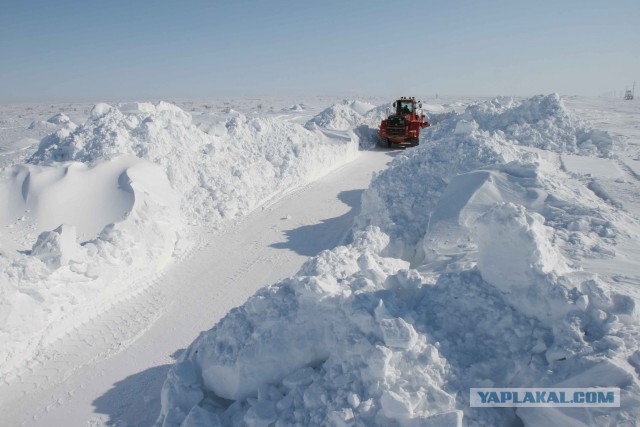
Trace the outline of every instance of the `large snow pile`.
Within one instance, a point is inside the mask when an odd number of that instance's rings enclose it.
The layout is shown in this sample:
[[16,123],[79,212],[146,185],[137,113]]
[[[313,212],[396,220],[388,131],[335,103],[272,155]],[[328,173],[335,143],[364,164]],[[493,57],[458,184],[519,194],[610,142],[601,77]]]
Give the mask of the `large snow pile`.
[[349,130],[358,125],[364,122],[364,115],[376,106],[365,102],[354,100],[343,100],[342,102],[331,106],[321,112],[309,120],[305,125],[309,129],[314,129],[318,127],[333,130],[344,131]]
[[[169,374],[162,390],[162,411],[157,424],[162,426],[261,425],[398,425],[402,426],[519,425],[632,425],[640,416],[640,323],[634,299],[612,290],[599,276],[582,270],[581,257],[606,256],[603,247],[615,248],[619,214],[583,184],[561,171],[556,153],[529,147],[546,145],[541,137],[532,143],[529,132],[520,140],[499,127],[486,131],[467,117],[453,115],[432,133],[430,142],[397,157],[388,169],[376,177],[363,199],[363,210],[351,244],[326,251],[307,262],[296,276],[262,290],[200,337],[184,353]],[[550,408],[489,410],[469,407],[470,387],[595,387],[621,387],[622,408]],[[534,123],[522,122],[517,126],[535,128],[542,119],[534,111],[554,96],[505,105],[501,114],[533,118]],[[547,136],[563,134],[549,123]],[[521,105],[531,105],[531,114],[524,114]]]
[[[357,220],[360,228],[370,225],[377,225],[392,237],[392,248],[387,252],[406,259],[422,256],[422,247],[414,245],[424,236],[433,209],[454,176],[483,167],[508,163],[515,160],[534,156],[519,147],[534,147],[555,152],[569,151],[591,153],[591,145],[579,145],[575,135],[600,135],[599,141],[607,141],[600,147],[603,153],[610,154],[613,139],[608,133],[591,129],[566,109],[557,95],[547,95],[516,102],[511,98],[500,98],[468,106],[463,113],[451,112],[431,115],[437,124],[421,134],[421,149],[408,151],[380,177],[372,182],[371,188],[363,196],[363,211]],[[601,217],[596,210],[585,206],[585,210],[594,210],[593,215]],[[550,208],[549,216],[559,211]]]
[[212,222],[246,213],[268,198],[302,182],[311,180],[330,169],[353,158],[357,150],[357,145],[329,139],[318,133],[308,131],[299,125],[269,117],[247,117],[236,111],[229,111],[224,122],[225,133],[221,136],[213,136],[203,132],[192,124],[190,115],[174,105],[162,102],[157,105],[146,103],[126,104],[117,108],[102,104],[95,107],[91,119],[69,135],[55,135],[44,140],[31,161],[42,163],[47,161],[73,160],[91,162],[124,154],[135,155],[163,166],[172,185],[181,195],[183,212],[195,222]]
[[613,145],[612,137],[606,132],[592,129],[567,109],[561,99],[556,93],[549,95],[539,95],[529,99],[519,100],[508,97],[496,98],[489,101],[473,104],[467,107],[464,112],[455,115],[453,119],[448,121],[449,126],[443,125],[435,132],[450,133],[451,127],[461,120],[475,122],[479,129],[503,135],[507,139],[519,144],[559,152],[577,153],[587,155],[610,156]]
[[215,135],[207,134],[192,124],[191,116],[173,104],[125,103],[118,106],[96,104],[85,124],[77,126],[61,114],[50,120],[61,128],[43,139],[27,164],[13,166],[0,170],[0,195],[5,202],[0,208],[0,224],[7,235],[0,235],[0,354],[0,375],[13,375],[17,366],[26,362],[41,347],[53,341],[74,326],[107,309],[115,302],[137,293],[150,283],[141,276],[159,273],[176,254],[184,254],[192,242],[186,225],[220,224],[222,220],[246,214],[267,200],[318,177],[354,158],[358,149],[357,141],[346,138],[331,138],[320,132],[310,131],[300,125],[269,117],[249,117],[230,109],[221,119],[222,130]]

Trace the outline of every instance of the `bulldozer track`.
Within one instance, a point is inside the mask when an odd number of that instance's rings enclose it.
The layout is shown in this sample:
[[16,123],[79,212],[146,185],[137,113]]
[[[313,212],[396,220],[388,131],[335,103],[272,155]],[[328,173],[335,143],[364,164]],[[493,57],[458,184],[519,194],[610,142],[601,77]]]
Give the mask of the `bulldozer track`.
[[632,168],[622,161],[616,159],[616,162],[620,168],[630,176],[635,179],[635,180],[640,181],[640,175],[633,170]]

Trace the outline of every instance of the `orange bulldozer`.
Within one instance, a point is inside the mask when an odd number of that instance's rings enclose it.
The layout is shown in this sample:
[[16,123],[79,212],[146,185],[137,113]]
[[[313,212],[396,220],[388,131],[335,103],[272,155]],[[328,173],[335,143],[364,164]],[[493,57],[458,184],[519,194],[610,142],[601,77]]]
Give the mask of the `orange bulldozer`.
[[390,147],[394,144],[402,147],[415,146],[419,144],[420,129],[430,126],[430,123],[425,120],[425,115],[418,110],[423,105],[413,97],[401,97],[392,104],[396,111],[389,115],[387,119],[382,120],[379,131],[379,135],[383,143]]

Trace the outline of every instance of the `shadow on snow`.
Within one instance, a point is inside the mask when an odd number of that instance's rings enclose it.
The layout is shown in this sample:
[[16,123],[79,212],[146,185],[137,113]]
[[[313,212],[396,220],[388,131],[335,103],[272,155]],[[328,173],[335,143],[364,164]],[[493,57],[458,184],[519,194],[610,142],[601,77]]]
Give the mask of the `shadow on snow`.
[[284,231],[287,241],[273,244],[270,246],[279,249],[288,249],[304,256],[314,256],[323,250],[331,249],[343,243],[352,226],[354,219],[360,210],[360,202],[364,189],[344,191],[338,195],[338,199],[347,205],[351,208],[348,212],[340,216],[323,220],[317,224],[301,226],[301,227]]
[[[108,415],[107,426],[149,426],[154,424],[160,412],[161,406],[160,398],[162,386],[173,363],[153,367],[129,376],[117,382],[104,394],[92,402],[96,413]],[[177,359],[183,350],[178,350],[170,357]]]

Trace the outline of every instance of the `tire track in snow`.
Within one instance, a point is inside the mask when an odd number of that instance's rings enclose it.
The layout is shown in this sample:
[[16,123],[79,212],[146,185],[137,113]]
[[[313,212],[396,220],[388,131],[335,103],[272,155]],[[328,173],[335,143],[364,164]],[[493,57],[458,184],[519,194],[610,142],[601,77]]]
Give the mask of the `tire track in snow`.
[[[175,303],[177,289],[167,289],[163,284],[182,281],[191,282],[196,280],[200,274],[201,258],[211,251],[216,252],[212,245],[214,241],[232,236],[254,217],[263,215],[263,211],[272,212],[273,206],[284,200],[289,200],[308,190],[313,183],[307,183],[283,195],[281,199],[274,200],[267,205],[257,208],[248,215],[231,222],[227,228],[219,230],[209,229],[202,231],[210,237],[200,237],[194,246],[176,262],[158,275],[141,279],[139,283],[133,282],[131,286],[141,290],[135,294],[130,294],[111,303],[109,307],[66,332],[63,336],[43,348],[29,364],[14,378],[0,385],[0,402],[18,401],[26,395],[36,393],[61,383],[85,367],[118,354],[127,348],[141,336]],[[223,289],[232,285],[253,270],[262,261],[275,259],[264,256],[257,256],[269,242],[257,239],[243,245],[241,263],[222,285]],[[49,396],[35,412],[42,415],[54,408],[65,404],[79,389]],[[219,289],[194,302],[198,307],[206,307],[210,300],[223,297]],[[169,278],[177,270],[191,272],[185,276],[178,273],[176,277]],[[231,298],[233,306],[240,304],[243,299]]]
[[63,381],[79,369],[93,361],[113,355],[125,348],[131,342],[157,317],[161,309],[160,297],[152,287],[162,279],[162,274],[144,284],[145,289],[134,295],[114,302],[112,307],[68,331],[54,342],[40,350],[36,356],[14,380],[6,381],[4,387],[0,387],[0,400],[4,401],[7,393],[19,396],[31,391],[49,386]]
[[[66,332],[50,344],[43,346],[29,363],[11,379],[4,379],[0,387],[0,402],[14,402],[29,394],[43,390],[62,382],[84,367],[103,359],[114,356],[128,347],[147,330],[166,308],[168,303],[166,297],[158,286],[166,277],[167,269],[160,273],[133,281],[130,287],[139,289],[139,291],[114,300],[102,311],[98,312]],[[52,407],[62,405],[67,398],[73,395],[68,393],[51,396],[37,412],[48,412]],[[204,239],[198,239],[193,246],[175,262],[179,263],[205,249],[207,245]]]
[[621,169],[625,173],[632,178],[637,181],[640,181],[640,175],[637,173],[629,166],[624,162],[618,159],[615,160],[615,161]]

